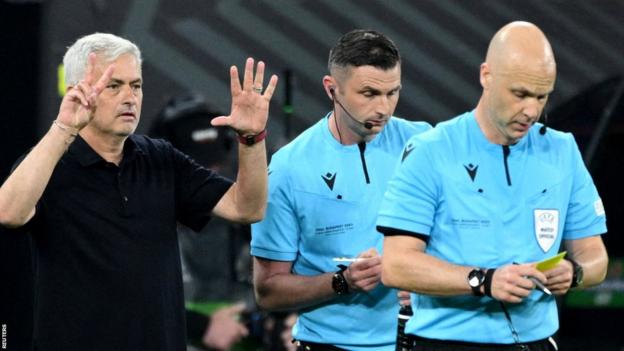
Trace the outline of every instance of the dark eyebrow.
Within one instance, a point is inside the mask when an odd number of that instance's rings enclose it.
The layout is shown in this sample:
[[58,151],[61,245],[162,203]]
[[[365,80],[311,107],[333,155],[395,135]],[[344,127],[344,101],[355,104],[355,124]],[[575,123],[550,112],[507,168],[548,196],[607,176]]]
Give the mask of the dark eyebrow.
[[[123,80],[115,78],[111,78],[109,82],[109,84],[112,83],[120,84],[124,84],[125,83]],[[142,79],[140,78],[133,80],[128,83],[131,84],[142,83]]]
[[377,89],[369,86],[365,86],[360,89],[360,92],[371,92],[377,94],[378,94],[381,92]]
[[399,91],[402,89],[402,85],[398,85],[398,86],[391,90],[392,91],[396,91],[394,92]]
[[[375,94],[381,94],[381,92],[379,89],[371,87],[372,86],[365,86],[360,89],[360,92],[371,92]],[[400,85],[398,85],[398,86],[390,90],[390,92],[395,92],[400,90],[402,86]]]

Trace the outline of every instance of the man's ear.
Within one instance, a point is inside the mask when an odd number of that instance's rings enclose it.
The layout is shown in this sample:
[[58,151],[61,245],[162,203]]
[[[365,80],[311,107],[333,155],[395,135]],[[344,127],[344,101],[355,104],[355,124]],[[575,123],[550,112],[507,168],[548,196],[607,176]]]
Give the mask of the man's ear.
[[486,63],[482,63],[480,67],[480,83],[482,87],[484,90],[488,90],[491,85],[492,76],[489,65]]
[[328,97],[333,101],[333,96],[335,93],[336,84],[335,80],[332,76],[328,75],[325,75],[322,80],[323,85],[325,90]]

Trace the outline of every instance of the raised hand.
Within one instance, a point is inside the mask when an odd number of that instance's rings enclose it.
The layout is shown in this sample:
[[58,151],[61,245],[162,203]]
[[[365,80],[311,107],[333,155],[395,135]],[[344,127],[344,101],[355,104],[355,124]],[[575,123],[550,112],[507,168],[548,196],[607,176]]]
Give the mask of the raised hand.
[[57,119],[57,121],[66,126],[80,130],[90,122],[93,117],[93,112],[95,111],[97,98],[111,79],[114,69],[112,65],[108,66],[96,82],[96,53],[90,53],[88,59],[89,62],[86,68],[86,72],[85,77],[74,86],[69,89],[62,100]]
[[381,280],[381,257],[374,247],[358,255],[358,260],[352,263],[344,273],[346,279],[351,289],[363,291],[370,291],[376,287]]
[[277,75],[272,75],[268,85],[263,93],[263,84],[265,64],[259,60],[254,75],[254,58],[248,58],[246,62],[242,86],[241,86],[237,67],[233,65],[230,69],[232,103],[230,115],[217,117],[211,121],[212,125],[217,126],[228,126],[234,129],[242,136],[255,135],[261,132],[266,128],[266,124],[268,117],[269,104],[276,87],[278,79]]

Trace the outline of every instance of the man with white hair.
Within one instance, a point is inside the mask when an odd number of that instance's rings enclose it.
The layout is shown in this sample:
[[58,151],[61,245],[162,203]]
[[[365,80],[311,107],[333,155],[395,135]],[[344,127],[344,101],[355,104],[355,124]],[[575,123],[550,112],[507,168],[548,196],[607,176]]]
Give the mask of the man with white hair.
[[254,72],[254,59],[247,59],[242,86],[236,66],[230,68],[232,107],[230,115],[214,118],[211,124],[231,127],[238,133],[240,142],[237,181],[233,182],[201,166],[166,142],[133,134],[139,121],[143,94],[142,87],[141,53],[134,43],[114,35],[97,33],[81,38],[69,48],[64,58],[68,91],[61,103],[59,114],[38,144],[26,155],[0,189],[0,221],[2,225],[31,232],[35,246],[37,269],[34,343],[37,350],[185,350],[184,314],[180,262],[176,233],[177,220],[196,230],[201,229],[213,214],[232,221],[247,223],[258,221],[263,217],[266,205],[267,171],[264,137],[270,99],[277,83],[277,76],[272,76],[263,94],[264,63],[258,62]]

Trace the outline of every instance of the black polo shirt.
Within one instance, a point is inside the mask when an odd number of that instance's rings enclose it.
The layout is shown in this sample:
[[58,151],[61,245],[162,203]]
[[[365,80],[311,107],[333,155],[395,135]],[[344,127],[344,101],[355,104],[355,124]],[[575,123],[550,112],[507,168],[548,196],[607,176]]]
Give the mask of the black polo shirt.
[[176,220],[198,231],[206,224],[212,209],[230,186],[232,182],[199,165],[164,141],[133,135],[126,140],[123,159],[119,167],[102,159],[84,140],[78,137],[57,165],[37,207],[36,216],[27,224],[33,235],[37,262],[35,316],[35,343],[38,350],[185,350],[185,323],[180,261],[176,229]]

